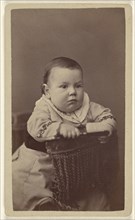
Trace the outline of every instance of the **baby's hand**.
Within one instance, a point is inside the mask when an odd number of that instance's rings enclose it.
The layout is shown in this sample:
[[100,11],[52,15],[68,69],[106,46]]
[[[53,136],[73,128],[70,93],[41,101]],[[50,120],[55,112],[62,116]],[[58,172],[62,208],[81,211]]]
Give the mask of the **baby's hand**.
[[80,134],[80,133],[79,129],[75,127],[72,125],[64,123],[63,122],[60,126],[59,130],[59,134],[66,138],[74,138],[79,136]]
[[111,134],[112,136],[112,131],[109,131],[109,134],[105,136],[100,136],[98,139],[101,144],[105,144],[109,141]]
[[104,144],[108,142],[110,138],[109,136],[100,136],[98,139],[101,144]]

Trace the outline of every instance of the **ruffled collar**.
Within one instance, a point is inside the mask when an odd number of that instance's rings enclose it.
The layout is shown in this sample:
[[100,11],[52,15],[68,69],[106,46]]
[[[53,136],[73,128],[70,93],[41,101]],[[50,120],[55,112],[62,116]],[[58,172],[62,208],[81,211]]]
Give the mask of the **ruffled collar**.
[[88,96],[86,92],[85,91],[84,96],[83,103],[81,107],[82,108],[80,108],[74,112],[70,113],[66,113],[62,112],[56,108],[50,100],[51,99],[46,98],[46,96],[44,95],[42,96],[45,102],[50,106],[51,106],[51,108],[55,110],[60,117],[66,120],[76,123],[82,123],[86,117],[87,115],[88,114],[90,101]]

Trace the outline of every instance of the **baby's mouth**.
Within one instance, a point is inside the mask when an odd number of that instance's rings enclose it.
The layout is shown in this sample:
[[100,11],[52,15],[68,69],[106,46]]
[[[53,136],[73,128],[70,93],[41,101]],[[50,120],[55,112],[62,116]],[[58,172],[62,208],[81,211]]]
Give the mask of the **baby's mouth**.
[[75,99],[70,99],[72,100],[68,100],[68,103],[76,103],[78,101]]

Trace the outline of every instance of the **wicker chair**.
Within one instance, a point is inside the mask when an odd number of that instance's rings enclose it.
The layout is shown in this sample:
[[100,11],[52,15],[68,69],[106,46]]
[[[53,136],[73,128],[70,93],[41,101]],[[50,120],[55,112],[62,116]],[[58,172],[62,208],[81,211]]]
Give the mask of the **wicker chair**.
[[86,193],[94,187],[98,187],[107,193],[111,190],[111,185],[114,180],[116,176],[116,169],[118,165],[117,142],[117,137],[115,133],[107,144],[99,144],[98,137],[106,134],[101,132],[102,133],[95,133],[91,134],[83,135],[75,139],[68,139],[60,138],[45,142],[45,146],[47,150],[47,152],[51,155],[55,169],[55,181],[53,185],[52,190],[54,193],[54,198],[64,204],[69,205],[75,201],[78,198],[85,193]]
[[[98,137],[107,133],[91,133],[93,134],[82,135],[77,138],[73,139],[57,138],[58,139],[49,140],[43,143],[40,143],[40,147],[45,149],[51,156],[55,170],[55,179],[52,185],[52,190],[54,195],[54,199],[67,206],[73,204],[76,199],[85,193],[93,187],[97,187],[102,189],[104,191],[110,196],[113,188],[113,184],[115,184],[115,179],[117,175],[118,167],[118,141],[116,133],[112,136],[108,143],[102,144],[98,141]],[[28,113],[24,115],[20,114],[16,115],[17,120],[13,120],[13,147],[14,145],[13,153],[19,145],[21,145],[24,140],[25,135],[26,131],[26,122],[30,114]],[[21,125],[21,119],[23,123]],[[34,141],[33,144],[34,147]]]

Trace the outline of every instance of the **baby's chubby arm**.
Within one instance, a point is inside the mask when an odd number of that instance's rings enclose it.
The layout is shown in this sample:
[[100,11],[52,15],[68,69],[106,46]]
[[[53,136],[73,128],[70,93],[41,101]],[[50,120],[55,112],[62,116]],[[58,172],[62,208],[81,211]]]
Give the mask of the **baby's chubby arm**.
[[51,117],[50,112],[47,105],[40,101],[38,101],[27,123],[27,130],[30,135],[36,140],[40,142],[42,142],[48,139],[57,135],[61,122],[62,121],[52,121]]
[[88,122],[86,125],[86,131],[87,133],[96,132],[108,131],[108,136],[104,137],[100,137],[99,139],[101,142],[102,143],[106,142],[108,139],[116,129],[116,121],[109,108],[106,108],[96,103],[92,102],[90,104],[90,109],[92,117],[93,122]]
[[39,118],[37,112],[35,116],[35,114],[32,114],[32,115],[28,121],[27,126],[28,133],[36,140],[40,142],[42,142],[46,140],[54,137],[58,135],[60,135],[66,138],[74,138],[80,135],[80,133],[79,129],[72,125],[68,123],[60,122],[52,122],[49,118],[45,120],[45,112],[42,112],[42,116],[41,118],[41,113],[40,111],[40,116]]
[[99,122],[88,122],[86,125],[86,132],[89,133],[97,132],[108,131],[108,135],[111,136],[114,130],[116,130],[116,128],[114,119],[106,119],[105,121]]

